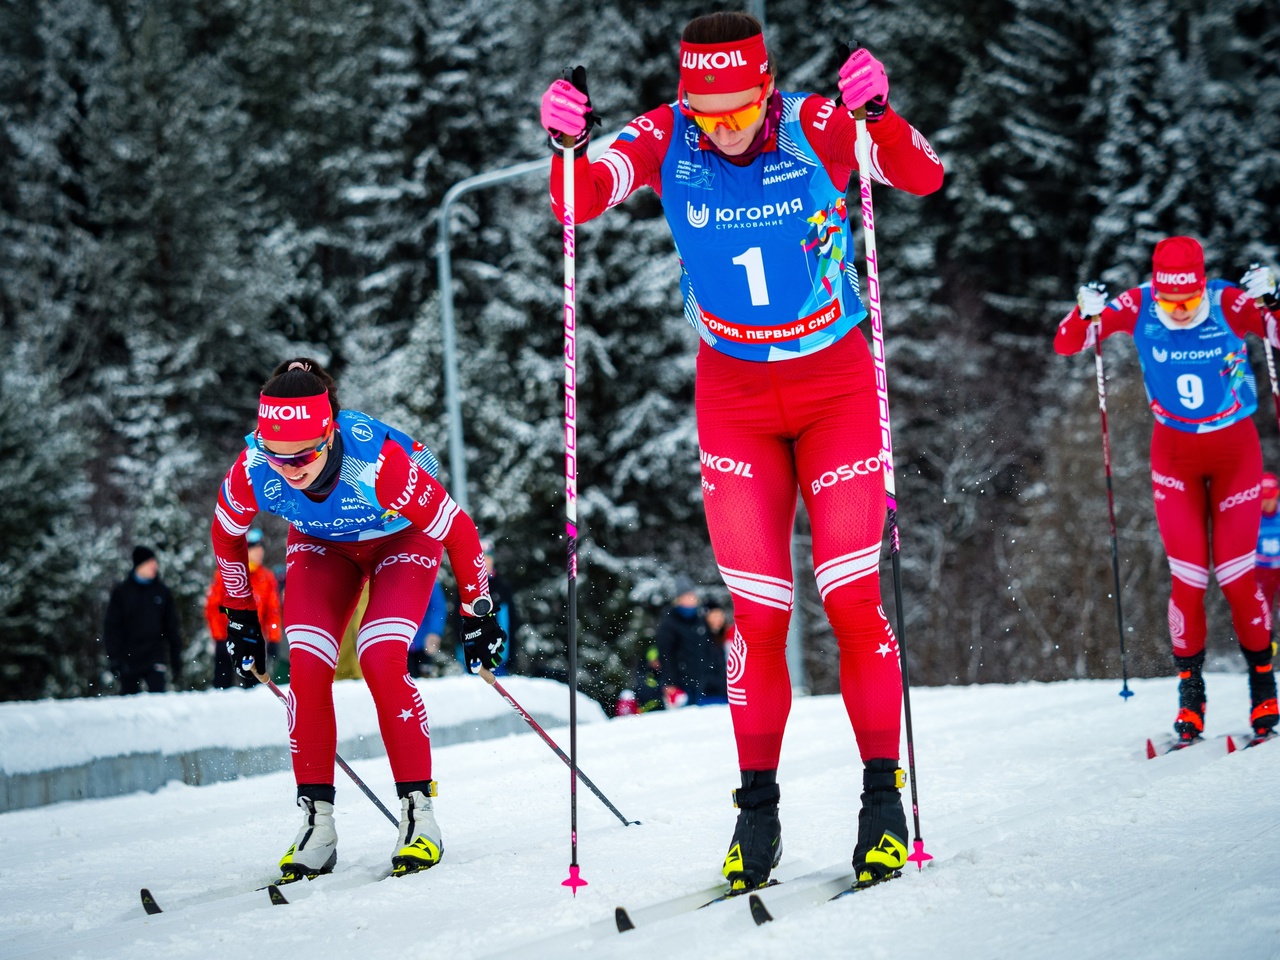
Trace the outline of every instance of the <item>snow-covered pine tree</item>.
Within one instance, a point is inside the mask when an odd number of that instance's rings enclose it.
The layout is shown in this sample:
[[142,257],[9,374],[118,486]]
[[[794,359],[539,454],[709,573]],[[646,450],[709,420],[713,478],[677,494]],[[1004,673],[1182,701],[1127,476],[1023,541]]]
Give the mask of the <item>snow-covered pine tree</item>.
[[289,263],[260,242],[265,231],[252,184],[254,168],[241,140],[248,126],[236,79],[216,52],[225,35],[202,17],[199,4],[177,3],[163,7],[130,8],[119,13],[115,84],[89,119],[88,148],[97,197],[93,217],[108,242],[97,268],[101,303],[99,322],[102,355],[92,381],[102,392],[112,416],[108,452],[122,520],[135,541],[149,541],[163,557],[165,577],[180,604],[189,636],[198,633],[199,613],[210,571],[206,533],[217,482],[248,427],[256,389],[263,377],[258,358],[282,352],[283,342],[268,323],[291,290]]
[[[695,340],[680,315],[676,282],[678,275],[667,229],[652,198],[638,199],[579,232],[580,523],[580,640],[583,684],[602,694],[622,680],[625,655],[634,655],[639,641],[631,612],[650,597],[641,584],[665,577],[655,558],[689,554],[692,572],[710,579],[698,498],[697,459],[690,404]],[[528,630],[523,652],[540,672],[563,675],[563,369],[559,301],[560,237],[546,203],[545,178],[469,196],[456,213],[453,248],[472,508],[483,529],[494,531],[509,559],[504,572],[517,583]],[[536,56],[525,45],[523,68],[513,76],[519,93],[486,108],[494,124],[519,133],[514,160],[545,155],[546,142],[536,123],[536,97],[567,62],[587,64],[593,99],[614,129],[646,106],[636,88],[658,86],[651,72],[664,70],[674,90],[675,55],[669,19],[660,32],[650,11],[634,22],[608,8],[599,12],[588,38],[554,22],[521,36],[541,40]]]
[[[1090,226],[1075,277],[1063,284],[1061,312],[1075,283],[1101,278],[1116,292],[1148,280],[1153,246],[1163,236],[1188,232],[1204,241],[1210,276],[1236,277],[1256,251],[1265,259],[1269,224],[1258,214],[1275,182],[1265,157],[1275,158],[1274,147],[1259,140],[1275,119],[1257,96],[1268,83],[1264,57],[1250,35],[1249,15],[1264,37],[1267,17],[1252,4],[1220,5],[1212,11],[1164,0],[1146,0],[1110,10],[1092,53],[1092,89],[1080,121],[1091,133],[1095,163],[1082,185],[1097,202],[1089,206]],[[1100,445],[1091,356],[1052,363],[1039,420],[1057,438],[1042,459],[1044,486],[1028,505],[1018,566],[1040,571],[1023,589],[1053,635],[1074,638],[1054,655],[1073,675],[1115,674],[1118,662]],[[1108,406],[1130,672],[1163,673],[1169,669],[1166,618],[1168,571],[1150,500],[1148,447],[1151,428],[1139,368],[1126,337],[1107,342]],[[1217,591],[1209,591],[1210,637],[1230,637],[1229,622]],[[1276,442],[1264,433],[1264,442],[1275,457]],[[1272,419],[1264,388],[1263,419]],[[1259,384],[1267,379],[1255,355]],[[1063,586],[1079,582],[1078,592]]]
[[9,492],[0,520],[0,700],[46,696],[86,695],[100,687],[100,654],[97,643],[105,607],[104,579],[115,575],[118,565],[114,531],[93,525],[89,504],[92,491],[86,470],[92,454],[91,435],[76,428],[83,422],[84,405],[60,397],[58,371],[40,356],[38,348],[0,329],[0,346],[6,359],[0,371],[0,488]]
[[948,164],[947,198],[951,219],[939,244],[940,299],[948,306],[944,329],[931,352],[932,372],[921,369],[921,381],[935,397],[933,426],[920,435],[941,510],[926,521],[930,595],[987,596],[986,602],[935,611],[928,630],[946,674],[922,671],[927,679],[961,681],[1051,675],[1056,638],[1043,622],[1043,613],[1025,598],[1038,573],[1020,562],[1028,538],[1020,526],[1024,495],[1036,489],[1040,437],[1028,430],[1028,396],[1053,395],[1043,373],[1050,351],[1052,324],[1064,284],[1069,287],[1089,223],[1077,187],[1091,165],[1087,144],[1077,132],[1089,89],[1088,57],[1102,18],[1088,4],[1069,7],[1051,0],[1019,0],[1006,8],[988,7],[975,23],[946,126],[935,140]]
[[86,694],[97,689],[101,678],[97,642],[109,578],[116,574],[115,531],[94,514],[95,492],[90,470],[102,431],[95,403],[76,386],[97,360],[94,330],[82,320],[96,299],[91,268],[102,247],[90,213],[93,197],[84,149],[83,124],[109,82],[110,25],[99,6],[82,0],[61,0],[43,5],[6,5],[0,12],[0,352],[6,359],[0,378],[0,482],[8,497],[0,532],[0,698]]

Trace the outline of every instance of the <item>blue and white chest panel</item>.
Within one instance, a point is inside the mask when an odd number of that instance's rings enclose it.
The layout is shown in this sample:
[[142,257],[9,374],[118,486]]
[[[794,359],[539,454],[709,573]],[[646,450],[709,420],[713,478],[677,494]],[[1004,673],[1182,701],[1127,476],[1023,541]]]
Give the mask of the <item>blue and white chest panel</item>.
[[405,450],[413,461],[435,478],[440,466],[431,451],[405,434],[365,414],[353,411],[341,411],[335,420],[343,439],[343,456],[338,483],[325,500],[317,502],[290,486],[273,470],[257,447],[253,433],[245,437],[248,448],[245,467],[260,509],[280,516],[302,533],[323,539],[348,542],[379,538],[408,528],[411,521],[379,504],[376,495],[377,462],[386,440],[390,440]]
[[776,150],[765,151],[747,166],[738,166],[711,151],[699,150],[700,130],[673,104],[674,128],[662,169],[662,202],[682,263],[681,287],[686,317],[709,345],[727,355],[754,361],[784,360],[816,352],[838,341],[867,314],[859,298],[850,220],[844,192],[835,186],[804,134],[799,111],[807,95],[784,93]]
[[1206,294],[1210,311],[1204,321],[1189,329],[1171,329],[1162,322],[1149,283],[1141,286],[1142,300],[1133,334],[1152,411],[1159,423],[1187,432],[1198,433],[1216,431],[1250,416],[1257,408],[1256,384],[1244,340],[1229,327],[1221,308],[1222,289],[1228,285],[1223,281],[1210,281]]

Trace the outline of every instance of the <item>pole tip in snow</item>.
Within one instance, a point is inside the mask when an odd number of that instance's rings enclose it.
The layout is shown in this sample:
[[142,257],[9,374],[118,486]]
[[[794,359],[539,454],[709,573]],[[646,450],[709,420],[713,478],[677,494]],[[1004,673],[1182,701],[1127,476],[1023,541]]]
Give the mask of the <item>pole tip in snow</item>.
[[1227,753],[1230,754],[1236,752],[1237,748],[1232,736],[1228,735],[1226,739]]
[[922,869],[925,862],[934,858],[924,850],[924,844],[922,839],[916,839],[913,843],[913,853],[907,857],[908,861],[916,863],[918,869]]
[[1156,759],[1157,753],[1152,740],[1148,738],[1146,742],[1146,754],[1148,759]]
[[577,888],[588,885],[587,881],[583,880],[580,876],[580,869],[578,865],[571,865],[569,869],[569,878],[562,882],[562,886],[570,887],[575,898],[576,896]]
[[1129,689],[1126,682],[1123,687],[1122,691],[1118,694],[1127,701],[1127,699],[1134,696],[1134,691]]

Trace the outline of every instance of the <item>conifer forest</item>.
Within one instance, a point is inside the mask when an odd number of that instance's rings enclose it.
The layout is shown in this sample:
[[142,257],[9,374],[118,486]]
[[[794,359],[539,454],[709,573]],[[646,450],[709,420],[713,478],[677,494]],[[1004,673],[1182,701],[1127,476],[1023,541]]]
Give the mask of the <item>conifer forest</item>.
[[[467,177],[548,156],[537,100],[565,67],[583,63],[604,132],[676,96],[679,30],[690,16],[738,5],[615,0],[592,3],[489,0],[0,0],[0,699],[103,693],[102,612],[136,542],[153,545],[183,614],[191,688],[208,684],[210,652],[201,609],[214,568],[209,534],[217,488],[254,424],[259,387],[283,358],[313,355],[336,375],[344,408],[364,410],[427,443],[452,481],[444,392],[437,214],[447,190]],[[876,206],[898,488],[907,653],[917,685],[1121,676],[1093,354],[1055,356],[1052,335],[1083,281],[1104,279],[1115,292],[1148,280],[1154,242],[1174,233],[1201,239],[1210,276],[1235,281],[1254,260],[1280,267],[1280,9],[1274,0],[767,0],[766,33],[782,89],[832,94],[851,38],[885,62],[895,109],[930,139],[948,170],[943,190],[923,200],[882,188]],[[681,573],[727,603],[702,517],[692,379],[698,338],[682,315],[677,257],[656,196],[647,189],[578,232],[579,683],[607,706],[630,678]],[[516,592],[523,625],[512,655],[518,672],[565,677],[561,231],[550,211],[544,173],[467,194],[453,208],[451,246],[470,510]],[[1129,674],[1170,674],[1167,565],[1155,524],[1149,475],[1150,417],[1130,339],[1118,336],[1104,348]],[[837,690],[836,650],[813,580],[802,509],[796,549],[808,688],[821,694]],[[1280,468],[1280,441],[1260,342],[1251,340],[1266,469]],[[1222,595],[1211,585],[1209,654],[1239,658]],[[284,522],[264,516],[271,563],[284,563]],[[886,549],[881,582],[891,621],[893,600]]]

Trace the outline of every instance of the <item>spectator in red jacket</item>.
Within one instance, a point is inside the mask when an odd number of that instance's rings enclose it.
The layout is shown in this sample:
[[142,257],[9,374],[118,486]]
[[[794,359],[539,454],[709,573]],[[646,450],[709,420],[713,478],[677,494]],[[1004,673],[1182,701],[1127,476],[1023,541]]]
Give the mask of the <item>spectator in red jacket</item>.
[[[264,563],[265,553],[262,531],[255,527],[247,533],[250,584],[267,643],[268,659],[274,661],[278,655],[282,623],[279,586],[276,577]],[[228,602],[221,574],[216,572],[206,598],[205,613],[214,649],[214,666],[213,687],[222,689],[252,684],[237,677],[227,647],[227,618],[220,608]]]

